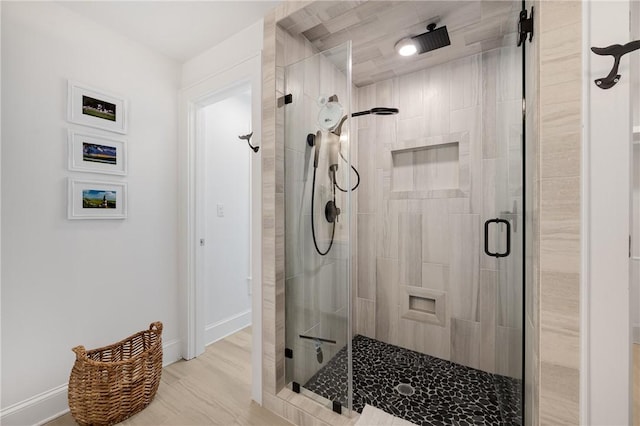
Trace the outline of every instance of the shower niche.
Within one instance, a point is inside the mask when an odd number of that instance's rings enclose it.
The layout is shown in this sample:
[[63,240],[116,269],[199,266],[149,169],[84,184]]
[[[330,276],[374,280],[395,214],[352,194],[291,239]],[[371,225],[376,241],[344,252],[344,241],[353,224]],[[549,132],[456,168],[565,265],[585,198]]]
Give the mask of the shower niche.
[[420,199],[425,198],[449,198],[465,196],[468,192],[469,173],[468,133],[428,138],[424,140],[402,142],[390,150],[392,158],[391,189],[394,198]]
[[[276,76],[278,96],[291,95],[291,102],[278,107],[276,138],[281,138],[284,155],[284,220],[285,386],[345,415],[360,411],[368,404],[420,425],[477,421],[492,425],[523,425],[523,220],[522,49],[517,47],[515,29],[521,2],[316,2],[283,19],[278,28],[285,65]],[[450,45],[408,59],[396,55],[394,43],[413,34],[420,34],[433,16],[439,16],[450,37]]]

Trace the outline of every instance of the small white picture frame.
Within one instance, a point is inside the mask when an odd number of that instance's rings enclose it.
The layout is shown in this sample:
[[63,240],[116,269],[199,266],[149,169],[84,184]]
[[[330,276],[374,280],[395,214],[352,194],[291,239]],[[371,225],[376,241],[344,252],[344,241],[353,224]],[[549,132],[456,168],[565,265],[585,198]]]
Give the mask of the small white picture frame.
[[74,171],[106,174],[119,175],[123,176],[127,174],[127,147],[126,140],[115,139],[84,132],[69,130],[68,135],[68,166],[69,170]]
[[73,123],[92,127],[123,134],[127,134],[127,127],[128,101],[116,95],[107,93],[70,80],[68,83],[68,120]]
[[68,185],[68,219],[125,219],[127,216],[127,183],[123,182],[113,182],[84,180],[69,178]]

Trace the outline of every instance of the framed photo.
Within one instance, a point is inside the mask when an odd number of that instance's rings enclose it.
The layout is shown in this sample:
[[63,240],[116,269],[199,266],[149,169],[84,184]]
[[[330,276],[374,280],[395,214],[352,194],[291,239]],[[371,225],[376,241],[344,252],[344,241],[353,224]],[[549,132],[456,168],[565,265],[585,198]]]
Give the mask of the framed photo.
[[127,162],[126,141],[108,138],[102,136],[69,130],[68,139],[68,164],[69,170],[75,171],[121,175],[126,175],[127,171]]
[[92,181],[74,179],[70,178],[68,184],[68,219],[123,219],[127,217],[127,209],[126,205],[127,197],[127,184],[120,182]]
[[128,101],[118,96],[85,86],[73,81],[68,81],[68,120],[74,123],[119,133],[123,134],[127,134],[127,113]]

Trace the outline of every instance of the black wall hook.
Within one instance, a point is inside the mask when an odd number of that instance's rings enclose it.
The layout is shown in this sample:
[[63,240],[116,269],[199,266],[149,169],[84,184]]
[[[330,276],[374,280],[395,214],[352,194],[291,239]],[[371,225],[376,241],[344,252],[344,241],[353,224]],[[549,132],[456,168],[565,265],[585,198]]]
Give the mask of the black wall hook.
[[258,146],[253,146],[251,145],[250,140],[253,134],[253,132],[250,133],[250,134],[238,136],[240,140],[246,140],[250,148],[256,153],[257,153],[260,147]]
[[602,48],[592,47],[591,50],[595,54],[604,56],[609,55],[614,56],[614,64],[612,70],[606,77],[597,79],[595,80],[595,84],[602,89],[608,89],[614,86],[619,81],[621,77],[618,73],[619,64],[622,56],[633,51],[640,49],[640,40],[636,40],[623,45],[617,44]]

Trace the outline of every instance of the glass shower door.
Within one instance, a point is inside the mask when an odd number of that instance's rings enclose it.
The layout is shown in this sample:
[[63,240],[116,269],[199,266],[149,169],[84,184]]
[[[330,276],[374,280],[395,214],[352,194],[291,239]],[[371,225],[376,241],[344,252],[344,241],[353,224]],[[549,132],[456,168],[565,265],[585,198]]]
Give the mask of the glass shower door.
[[515,44],[497,50],[496,87],[501,89],[496,91],[496,131],[494,140],[495,158],[484,161],[484,183],[487,193],[483,217],[484,225],[484,253],[482,257],[481,282],[485,297],[480,296],[484,302],[481,310],[494,316],[489,336],[495,348],[494,369],[496,393],[503,420],[510,424],[522,424],[523,340],[524,276],[523,272],[525,223],[524,218],[523,131],[522,52]]
[[[284,103],[285,173],[285,311],[286,384],[292,389],[322,401],[337,411],[350,407],[350,346],[351,338],[350,315],[350,200],[351,190],[349,135],[351,92],[351,47],[348,43],[287,66],[284,71],[285,94],[290,96],[290,102]],[[322,398],[317,395],[320,389],[324,390]],[[330,385],[332,392],[325,392]]]

